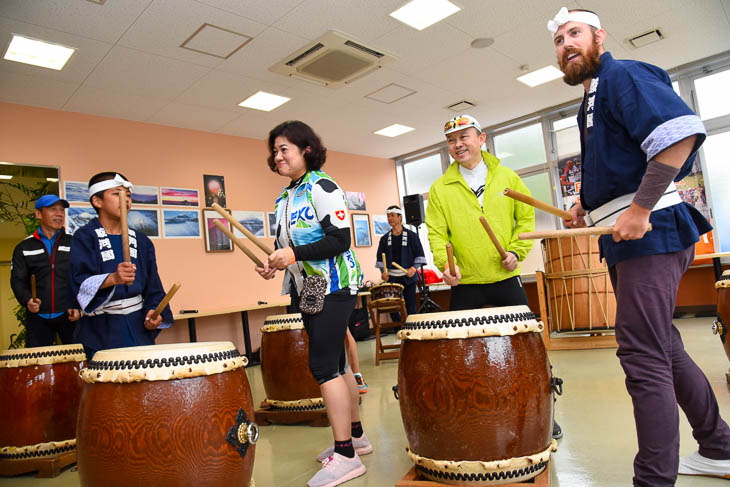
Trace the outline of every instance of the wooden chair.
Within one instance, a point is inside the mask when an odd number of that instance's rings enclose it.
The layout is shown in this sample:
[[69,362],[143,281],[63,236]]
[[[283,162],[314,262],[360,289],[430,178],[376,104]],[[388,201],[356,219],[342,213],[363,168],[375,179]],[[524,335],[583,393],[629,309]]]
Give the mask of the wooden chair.
[[[400,298],[386,298],[368,302],[368,307],[373,324],[375,335],[375,366],[379,365],[380,361],[386,359],[398,359],[400,354],[400,344],[386,345],[381,342],[381,328],[396,328],[402,326],[405,322],[407,316],[404,299]],[[381,314],[400,313],[401,320],[392,322],[381,322]]]

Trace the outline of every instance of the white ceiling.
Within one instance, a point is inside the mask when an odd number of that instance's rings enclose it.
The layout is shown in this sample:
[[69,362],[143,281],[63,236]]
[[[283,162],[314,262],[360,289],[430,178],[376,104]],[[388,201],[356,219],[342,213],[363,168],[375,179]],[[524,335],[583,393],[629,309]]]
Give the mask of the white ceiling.
[[[61,72],[0,60],[0,101],[155,123],[263,140],[272,127],[285,119],[300,119],[312,125],[330,149],[366,155],[391,158],[441,141],[443,123],[455,114],[444,107],[465,99],[478,104],[471,112],[486,127],[581,97],[580,88],[566,86],[560,79],[533,89],[516,82],[522,64],[534,69],[556,62],[546,22],[562,6],[596,10],[610,36],[605,45],[616,57],[643,60],[667,69],[730,50],[730,0],[572,0],[451,0],[462,8],[460,12],[420,32],[388,16],[408,0],[108,0],[101,6],[86,0],[0,0],[0,45],[3,55],[13,33],[74,47],[78,50]],[[268,67],[333,28],[371,47],[395,54],[399,59],[380,70],[336,91],[269,72]],[[254,39],[226,60],[178,47],[205,23],[250,36]],[[237,107],[238,103],[260,89],[293,98],[290,102],[269,113]],[[417,91],[413,94],[388,105],[364,97],[392,83]],[[660,26],[666,37],[662,42],[634,50],[625,39]],[[396,122],[417,129],[394,139],[377,136],[373,132]],[[469,42],[478,37],[494,37],[495,43],[487,49],[472,49]]]

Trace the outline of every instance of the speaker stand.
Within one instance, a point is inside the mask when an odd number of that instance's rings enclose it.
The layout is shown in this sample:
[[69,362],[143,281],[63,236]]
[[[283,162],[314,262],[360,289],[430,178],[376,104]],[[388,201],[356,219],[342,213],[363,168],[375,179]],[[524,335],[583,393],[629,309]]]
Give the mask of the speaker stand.
[[[430,298],[430,291],[425,281],[425,274],[423,264],[420,264],[420,275],[417,281],[417,284],[420,296],[421,302],[417,312],[420,314],[425,313],[429,313],[439,311],[444,311],[442,307]],[[416,232],[420,240],[419,230],[420,222],[417,226],[415,224]]]

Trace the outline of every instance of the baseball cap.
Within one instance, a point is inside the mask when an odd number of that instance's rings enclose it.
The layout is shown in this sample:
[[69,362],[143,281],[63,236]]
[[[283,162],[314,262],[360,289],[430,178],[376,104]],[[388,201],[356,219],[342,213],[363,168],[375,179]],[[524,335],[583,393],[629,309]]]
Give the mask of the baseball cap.
[[482,132],[481,126],[477,120],[473,117],[469,115],[464,114],[453,118],[446,122],[444,129],[444,135],[447,135],[453,132],[463,130],[467,128],[472,127],[476,128],[478,132]]
[[69,207],[69,203],[65,200],[54,194],[48,194],[40,197],[37,201],[35,205],[35,209],[39,209],[51,206],[60,201],[65,209]]

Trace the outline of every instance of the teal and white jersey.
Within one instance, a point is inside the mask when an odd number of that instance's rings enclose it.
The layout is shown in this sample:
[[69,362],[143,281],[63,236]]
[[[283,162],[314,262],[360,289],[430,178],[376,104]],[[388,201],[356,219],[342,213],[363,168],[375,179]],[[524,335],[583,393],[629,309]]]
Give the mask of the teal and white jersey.
[[[300,182],[292,187],[286,187],[276,201],[275,210],[277,224],[276,239],[279,248],[289,247],[289,234],[295,247],[309,244],[321,240],[329,230],[349,228],[350,224],[344,192],[324,171],[310,171],[305,174]],[[303,282],[302,269],[306,276],[319,275],[328,279],[328,294],[343,289],[349,289],[355,295],[363,280],[362,270],[352,248],[328,259],[296,262],[288,267],[283,283],[282,294],[289,294],[291,278],[293,278],[298,292],[301,293]]]

